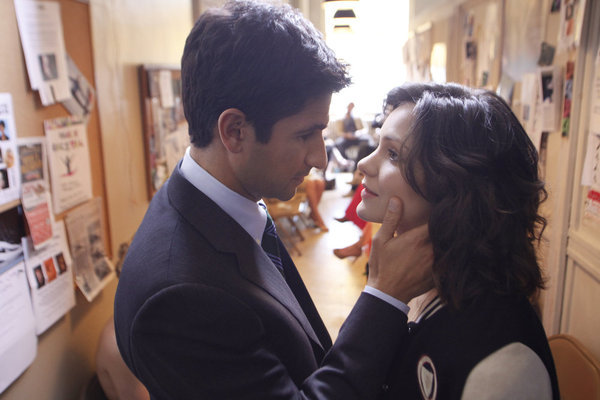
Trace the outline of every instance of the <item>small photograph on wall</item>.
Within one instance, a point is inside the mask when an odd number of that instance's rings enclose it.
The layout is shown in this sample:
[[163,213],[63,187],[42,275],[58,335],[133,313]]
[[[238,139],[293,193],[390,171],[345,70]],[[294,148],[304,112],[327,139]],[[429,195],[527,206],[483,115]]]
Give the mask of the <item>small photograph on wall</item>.
[[4,268],[12,264],[17,259],[22,256],[23,252],[21,242],[22,239],[25,235],[25,227],[22,213],[20,207],[17,206],[0,213],[0,272],[3,272]]
[[8,180],[8,176],[7,169],[5,168],[0,168],[0,189],[5,189],[9,188],[10,184]]
[[466,58],[469,59],[475,60],[477,57],[477,43],[474,41],[467,41],[466,44],[465,48],[466,54]]
[[562,82],[561,69],[554,66],[552,67],[539,68],[540,95],[541,101],[540,116],[541,130],[548,132],[556,131],[560,129],[560,110],[562,94]]
[[42,76],[43,81],[49,81],[54,80],[58,78],[58,74],[56,60],[56,55],[52,53],[50,54],[42,54],[38,55],[39,66]]
[[13,110],[12,97],[10,93],[0,93],[0,205],[19,200],[20,185],[19,160],[16,147],[17,139],[16,129]]
[[563,106],[562,121],[561,127],[562,131],[562,136],[567,136],[569,132],[570,126],[571,107],[572,101],[573,91],[574,69],[575,69],[573,61],[569,61],[566,66],[565,77]]

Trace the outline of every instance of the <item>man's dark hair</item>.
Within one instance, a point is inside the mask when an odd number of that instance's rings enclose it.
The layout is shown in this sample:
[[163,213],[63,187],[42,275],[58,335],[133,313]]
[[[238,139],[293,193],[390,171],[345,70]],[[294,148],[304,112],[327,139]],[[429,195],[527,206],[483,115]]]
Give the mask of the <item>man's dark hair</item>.
[[192,144],[199,147],[207,146],[212,140],[214,128],[220,114],[228,108],[238,108],[254,126],[259,141],[265,143],[269,141],[272,127],[277,121],[300,111],[308,101],[319,96],[339,91],[350,83],[345,65],[336,59],[334,54],[326,45],[320,33],[297,11],[286,5],[278,6],[250,1],[231,1],[221,9],[211,9],[200,16],[187,39],[182,59],[182,98]]
[[518,120],[504,100],[492,92],[471,89],[455,84],[409,84],[393,89],[385,101],[394,108],[407,103],[414,104],[412,125],[405,142],[403,174],[410,186],[433,206],[428,224],[430,237],[434,251],[434,281],[440,295],[446,303],[458,308],[484,294],[493,292],[500,295],[522,295],[531,298],[544,284],[534,248],[540,240],[546,221],[538,212],[539,205],[548,196],[538,175],[538,155],[536,149]]

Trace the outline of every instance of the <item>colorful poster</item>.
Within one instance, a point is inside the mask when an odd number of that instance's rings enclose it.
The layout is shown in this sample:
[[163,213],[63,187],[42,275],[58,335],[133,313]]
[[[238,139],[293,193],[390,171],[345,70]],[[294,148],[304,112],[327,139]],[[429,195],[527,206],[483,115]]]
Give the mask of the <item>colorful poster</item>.
[[18,168],[18,156],[16,150],[16,139],[17,137],[12,104],[12,96],[8,93],[0,93],[0,206],[4,204],[18,200],[20,189],[20,182]]
[[72,308],[75,304],[73,277],[71,266],[71,260],[67,245],[64,225],[61,220],[54,229],[55,234],[50,242],[44,247],[39,250],[34,250],[29,239],[24,237],[23,246],[25,253],[25,260],[35,318],[36,331],[38,335],[45,331]]
[[50,204],[47,179],[45,151],[45,137],[19,138],[17,146],[19,156],[22,188],[21,201],[34,248],[38,249],[51,239],[52,235],[52,224],[53,220],[50,209]]
[[561,129],[562,131],[562,136],[567,136],[569,132],[570,124],[571,109],[573,93],[573,89],[574,75],[575,66],[573,61],[568,61],[566,65],[564,87],[564,92],[563,109]]
[[588,222],[592,224],[597,227],[600,227],[600,192],[592,189],[590,189],[586,197],[584,209],[584,221]]
[[48,160],[50,171],[52,194],[52,199],[55,214],[59,214],[92,198],[92,181],[86,127],[82,116],[73,116],[44,121],[44,126],[47,142]]

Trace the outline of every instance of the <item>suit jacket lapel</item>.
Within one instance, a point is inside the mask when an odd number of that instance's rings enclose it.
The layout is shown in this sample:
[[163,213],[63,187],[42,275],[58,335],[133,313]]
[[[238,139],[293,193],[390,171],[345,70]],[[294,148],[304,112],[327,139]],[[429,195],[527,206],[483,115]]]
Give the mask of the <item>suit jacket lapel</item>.
[[169,179],[167,188],[170,201],[183,217],[187,220],[208,240],[220,251],[236,254],[241,275],[263,289],[287,308],[290,313],[297,319],[308,336],[321,348],[323,347],[301,306],[282,276],[259,245],[253,240],[241,226],[208,197],[198,190],[179,173],[179,166],[177,166]]
[[320,341],[321,347],[326,352],[331,348],[332,344],[331,338],[327,330],[301,277],[289,254],[281,242],[280,244],[282,249],[281,253],[285,274],[285,279],[294,294],[295,297],[302,306],[304,312],[316,334]]

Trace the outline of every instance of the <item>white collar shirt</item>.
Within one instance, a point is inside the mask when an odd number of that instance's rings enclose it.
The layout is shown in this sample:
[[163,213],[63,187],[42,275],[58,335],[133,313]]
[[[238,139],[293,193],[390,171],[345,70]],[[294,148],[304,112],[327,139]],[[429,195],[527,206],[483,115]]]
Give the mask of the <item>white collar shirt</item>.
[[220,207],[230,216],[231,216],[260,246],[267,219],[263,201],[255,202],[233,191],[207,172],[207,171],[194,161],[190,154],[190,146],[186,151],[181,164],[180,171],[184,178],[200,191],[208,197]]

